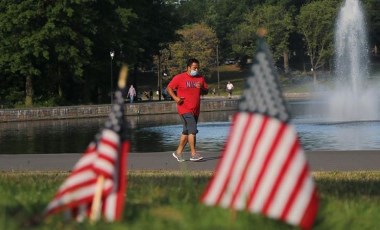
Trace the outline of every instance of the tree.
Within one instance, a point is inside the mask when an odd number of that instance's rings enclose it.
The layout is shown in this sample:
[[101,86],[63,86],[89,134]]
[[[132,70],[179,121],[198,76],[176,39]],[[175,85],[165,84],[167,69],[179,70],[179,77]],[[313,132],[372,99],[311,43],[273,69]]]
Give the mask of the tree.
[[267,29],[268,33],[266,37],[266,40],[271,48],[275,60],[283,56],[283,60],[285,72],[288,72],[289,66],[289,60],[288,56],[289,50],[289,37],[294,28],[292,13],[291,11],[287,11],[283,5],[268,5],[264,4],[256,7],[250,12],[245,15],[245,21],[239,25],[235,31],[233,38],[235,44],[233,48],[236,52],[243,56],[246,55],[250,56],[252,55],[255,42],[254,38],[258,29],[262,27]]
[[[18,75],[25,80],[25,105],[30,106],[33,102],[34,90],[34,83],[39,76],[45,75],[41,82],[50,83],[57,83],[58,93],[62,97],[62,92],[59,84],[63,79],[64,71],[68,70],[76,76],[81,76],[83,72],[83,66],[88,63],[88,58],[91,53],[91,47],[92,43],[85,34],[90,33],[94,28],[90,23],[87,12],[89,1],[39,2],[27,0],[25,1],[1,2],[0,8],[1,10],[0,18],[1,32],[0,51],[3,55],[0,61],[2,70],[15,76]],[[45,90],[50,89],[47,86]]]
[[201,23],[205,24],[214,30],[220,42],[219,47],[219,55],[221,58],[225,57],[232,58],[236,56],[231,47],[233,44],[230,38],[233,35],[235,27],[243,21],[243,15],[254,5],[265,0],[242,0],[238,1],[222,0],[214,1],[216,0],[192,0],[190,1],[184,1],[178,8],[179,14],[181,17],[183,25],[195,24],[196,23]]
[[94,66],[107,55],[98,55],[99,50],[104,51],[103,46],[107,47],[107,53],[113,42],[120,45],[128,28],[128,23],[134,15],[130,9],[124,8],[113,1],[72,0],[62,1],[38,1],[24,0],[26,1],[0,2],[0,51],[3,55],[0,59],[0,69],[10,75],[22,77],[25,82],[26,105],[31,106],[35,92],[39,93],[39,97],[56,97],[60,100],[64,100],[75,94],[76,98],[81,97],[78,92],[82,92],[83,87],[75,87],[84,83],[84,73],[90,64]]
[[[126,62],[130,67],[130,73],[128,79],[128,84],[133,84],[138,92],[139,90],[137,78],[141,76],[140,70],[148,69],[152,68],[153,57],[158,54],[163,46],[167,47],[170,42],[174,41],[176,37],[175,32],[180,26],[178,20],[177,12],[175,9],[175,5],[163,0],[145,0],[134,1],[117,0],[113,7],[122,7],[126,9],[130,9],[134,16],[127,18],[127,24],[123,23],[122,26],[127,25],[127,30],[119,31],[120,25],[117,18],[110,20],[110,16],[114,10],[110,9],[104,12],[105,6],[98,8],[102,10],[98,20],[97,24],[102,25],[99,29],[103,30],[93,39],[96,39],[95,45],[98,49],[93,52],[97,55],[96,64],[88,68],[87,76],[98,76],[96,77],[87,77],[93,87],[97,87],[104,102],[104,96],[109,87],[109,79],[103,77],[106,73],[109,77],[109,56],[108,54],[111,49],[115,50],[115,65],[120,65],[120,62]],[[109,1],[96,1],[107,5]],[[91,88],[91,92],[96,91]]]
[[[93,20],[98,15],[92,1],[85,0],[80,1],[68,1],[47,3],[43,8],[45,13],[46,21],[42,28],[46,30],[45,41],[48,47],[47,61],[45,69],[48,70],[43,72],[44,76],[42,79],[51,83],[52,95],[58,99],[60,103],[67,100],[76,91],[74,85],[84,82],[84,72],[86,67],[91,63],[94,46],[93,38],[98,30],[98,25],[94,24]],[[77,91],[81,91],[79,88]]]
[[220,42],[220,49],[221,53],[220,56],[226,58],[235,58],[236,54],[232,48],[234,44],[232,38],[235,33],[235,29],[239,24],[243,22],[245,13],[249,12],[250,7],[257,4],[258,0],[242,0],[238,1],[222,0],[216,1],[209,1],[208,7],[203,21],[215,31]]
[[[137,14],[133,8],[134,4],[120,0],[115,1],[91,1],[94,3],[90,7],[94,12],[94,16],[89,20],[96,26],[95,33],[90,36],[90,39],[93,44],[91,49],[92,55],[88,56],[90,63],[84,68],[83,79],[80,88],[84,89],[85,95],[77,95],[77,98],[84,97],[86,102],[109,103],[112,90],[110,82],[110,52],[114,50],[115,56],[112,62],[115,70],[122,63],[132,63],[136,62],[139,47],[137,42],[138,38],[129,34],[133,27],[134,21],[138,18]],[[112,85],[116,86],[117,77],[111,76]],[[113,71],[113,74],[116,75],[117,71]]]
[[207,76],[211,72],[211,68],[215,66],[216,56],[216,47],[218,43],[218,40],[215,33],[211,28],[204,24],[193,24],[185,27],[177,32],[181,39],[180,41],[170,44],[169,48],[171,52],[171,59],[168,64],[171,68],[171,75],[176,74],[185,70],[186,68],[186,61],[190,58],[197,58],[200,62],[201,68],[203,73]]
[[369,39],[371,50],[374,54],[375,55],[379,55],[380,53],[380,16],[378,12],[380,7],[380,2],[377,0],[364,0],[364,5],[366,12],[369,31]]
[[300,12],[297,18],[298,26],[297,24],[298,32],[303,35],[307,53],[309,57],[311,67],[313,71],[313,75],[314,83],[316,83],[316,71],[325,65],[332,58],[333,54],[334,32],[334,27],[338,11],[337,6],[339,6],[338,1],[324,0],[321,0],[315,1],[301,7]]
[[[33,94],[32,77],[41,74],[39,67],[46,58],[47,47],[43,43],[43,33],[36,28],[41,27],[43,19],[40,17],[38,3],[28,0],[27,1],[11,2],[1,1],[0,4],[0,51],[2,54],[0,60],[0,64],[3,73],[10,74],[18,74],[22,76],[26,90],[25,105],[32,105]],[[33,26],[28,26],[29,22],[33,22]]]

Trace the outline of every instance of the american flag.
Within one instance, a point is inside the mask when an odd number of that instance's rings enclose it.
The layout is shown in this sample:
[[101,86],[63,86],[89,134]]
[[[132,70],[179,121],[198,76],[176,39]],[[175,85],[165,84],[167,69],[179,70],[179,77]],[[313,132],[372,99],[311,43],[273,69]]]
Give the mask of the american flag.
[[246,86],[239,104],[239,111],[234,116],[230,132],[221,159],[218,163],[215,174],[209,183],[201,198],[201,202],[207,205],[216,206],[238,210],[245,210],[255,213],[260,213],[271,218],[278,219],[305,229],[311,228],[317,213],[319,200],[315,184],[310,173],[304,152],[293,127],[289,123],[289,114],[278,83],[277,76],[270,53],[263,38],[259,38],[258,48],[255,54],[252,69],[252,75],[246,79]]
[[97,185],[98,178],[101,176],[105,179],[101,191],[101,207],[100,214],[108,221],[120,220],[124,204],[126,183],[126,162],[129,149],[129,142],[126,137],[124,117],[124,100],[120,89],[115,93],[116,103],[112,105],[111,111],[102,131],[98,134],[74,167],[72,172],[60,187],[53,199],[48,205],[45,211],[45,215],[53,214],[62,211],[80,222],[91,215],[91,210]]

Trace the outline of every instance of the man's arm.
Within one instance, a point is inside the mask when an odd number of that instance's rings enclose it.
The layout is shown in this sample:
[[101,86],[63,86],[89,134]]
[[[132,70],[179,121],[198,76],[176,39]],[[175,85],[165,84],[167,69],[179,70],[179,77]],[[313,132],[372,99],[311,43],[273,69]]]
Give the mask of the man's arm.
[[207,95],[208,93],[208,88],[201,88],[201,95]]
[[166,89],[168,93],[173,99],[177,104],[181,104],[183,103],[183,99],[178,97],[174,92],[172,88],[168,86]]
[[208,93],[208,85],[204,80],[204,82],[201,88],[201,95],[207,95]]

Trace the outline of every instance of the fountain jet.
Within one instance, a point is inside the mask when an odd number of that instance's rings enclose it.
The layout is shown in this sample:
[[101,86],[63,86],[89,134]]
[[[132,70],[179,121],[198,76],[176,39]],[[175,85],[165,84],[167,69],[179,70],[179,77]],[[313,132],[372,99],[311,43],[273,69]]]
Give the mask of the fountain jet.
[[375,89],[371,89],[368,84],[369,73],[368,68],[369,59],[368,56],[368,43],[365,19],[362,7],[359,0],[346,0],[344,4],[341,8],[339,14],[336,24],[335,35],[335,59],[336,67],[335,72],[337,79],[334,92],[329,99],[329,118],[333,121],[352,121],[377,120],[377,98]]

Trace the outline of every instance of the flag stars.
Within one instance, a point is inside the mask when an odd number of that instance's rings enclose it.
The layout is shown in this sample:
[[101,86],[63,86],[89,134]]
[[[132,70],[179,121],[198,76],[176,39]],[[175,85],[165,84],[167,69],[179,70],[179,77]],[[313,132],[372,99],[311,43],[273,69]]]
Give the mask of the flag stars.
[[118,105],[122,105],[124,103],[124,99],[122,95],[121,91],[117,91],[115,94],[116,99],[117,103],[118,104],[114,104],[119,106],[119,108],[121,107]]
[[124,110],[123,106],[124,102],[124,100],[120,91],[118,91],[115,93],[117,104],[112,104],[111,112],[107,121],[106,122],[105,127],[114,131],[117,132],[121,131],[121,125],[123,117]]
[[120,111],[120,105],[116,104],[114,104],[113,107],[114,112]]
[[256,62],[251,68],[253,75],[248,78],[246,82],[246,88],[243,92],[243,99],[239,105],[239,109],[244,111],[257,112],[267,114],[273,117],[276,117],[284,121],[289,119],[286,108],[284,105],[284,101],[280,92],[277,81],[276,76],[268,56],[263,52],[259,52],[255,57]]

